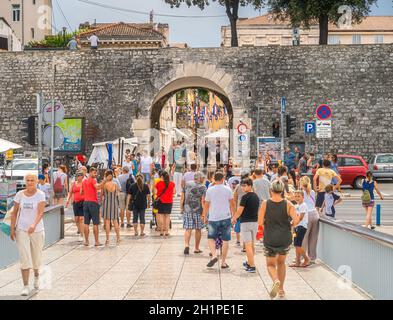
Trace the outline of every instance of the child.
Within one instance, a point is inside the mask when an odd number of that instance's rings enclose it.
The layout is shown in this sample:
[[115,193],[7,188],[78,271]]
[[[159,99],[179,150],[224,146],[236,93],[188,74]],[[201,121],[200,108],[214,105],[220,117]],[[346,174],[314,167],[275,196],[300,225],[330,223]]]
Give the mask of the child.
[[46,182],[45,183],[46,179],[45,175],[41,174],[39,174],[38,177],[38,184],[37,188],[45,193],[46,206],[49,205],[50,193],[50,184]]
[[322,213],[325,208],[325,215],[332,218],[335,218],[335,213],[336,213],[335,209],[335,205],[339,204],[342,200],[341,197],[334,193],[334,188],[332,184],[330,184],[326,186],[325,190],[325,194],[324,201],[321,208]]
[[[296,249],[296,260],[294,264],[290,265],[290,267],[308,267],[310,264],[310,259],[302,246],[303,240],[305,235],[307,231],[308,221],[308,209],[306,204],[304,201],[304,195],[302,190],[296,190],[294,196],[295,196],[295,200],[297,204],[295,206],[297,214],[301,220],[297,226],[294,226],[296,235],[294,239],[294,245]],[[303,263],[301,263],[301,258],[305,259]]]

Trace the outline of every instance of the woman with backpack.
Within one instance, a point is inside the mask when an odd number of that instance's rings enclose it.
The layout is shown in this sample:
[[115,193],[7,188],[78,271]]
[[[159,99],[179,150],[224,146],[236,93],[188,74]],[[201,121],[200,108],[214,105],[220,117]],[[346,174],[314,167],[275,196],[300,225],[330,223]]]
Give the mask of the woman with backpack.
[[371,229],[375,229],[375,226],[372,225],[372,213],[375,203],[374,190],[377,192],[381,200],[383,200],[383,196],[379,190],[377,182],[373,180],[373,175],[371,171],[367,171],[366,176],[367,177],[363,180],[362,185],[363,194],[361,198],[362,200],[362,204],[365,209],[366,213],[366,218],[365,227]]
[[138,236],[138,219],[139,219],[141,234],[140,232],[141,237],[145,235],[144,231],[145,223],[145,213],[146,209],[150,207],[150,190],[148,185],[144,182],[144,178],[142,174],[137,174],[136,179],[136,183],[132,184],[129,191],[130,196],[130,200],[132,204],[133,220],[134,229],[135,233],[135,236]]
[[54,185],[53,183],[54,195],[54,199],[53,204],[56,205],[63,205],[64,201],[68,194],[68,182],[67,169],[65,165],[60,165],[58,169],[58,171],[53,173],[53,177]]
[[156,186],[157,196],[155,200],[155,204],[154,207],[158,210],[157,216],[159,221],[160,231],[160,236],[169,236],[169,232],[170,216],[172,210],[174,193],[176,193],[175,183],[171,181],[168,172],[164,171],[162,173],[162,179],[164,180],[158,182]]

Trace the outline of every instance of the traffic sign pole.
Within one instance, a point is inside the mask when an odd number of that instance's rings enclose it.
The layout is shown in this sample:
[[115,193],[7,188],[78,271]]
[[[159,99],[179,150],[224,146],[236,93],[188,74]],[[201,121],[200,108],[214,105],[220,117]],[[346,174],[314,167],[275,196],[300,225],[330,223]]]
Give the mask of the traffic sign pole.
[[52,126],[51,130],[51,168],[50,173],[51,181],[50,179],[51,189],[51,193],[50,204],[53,205],[54,195],[54,188],[53,190],[54,184],[53,178],[54,162],[54,142],[55,136],[54,138],[55,132],[55,86],[56,66],[54,60],[53,62],[53,83],[52,104],[52,108],[51,113],[52,117],[51,126]]
[[38,168],[40,174],[42,171],[42,109],[42,94],[41,92],[36,94],[37,100],[37,106],[38,126]]
[[283,97],[281,99],[281,159],[283,164],[284,162],[284,133],[285,135],[284,127],[286,107],[286,99],[287,98]]

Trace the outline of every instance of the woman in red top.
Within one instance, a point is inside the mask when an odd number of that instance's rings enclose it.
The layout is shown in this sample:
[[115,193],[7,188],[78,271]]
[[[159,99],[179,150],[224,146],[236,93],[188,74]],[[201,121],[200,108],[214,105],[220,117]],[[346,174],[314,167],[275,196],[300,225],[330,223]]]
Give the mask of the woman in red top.
[[84,196],[81,192],[82,184],[84,177],[83,172],[79,171],[76,174],[76,181],[72,185],[69,192],[68,198],[66,204],[67,209],[71,200],[73,203],[73,208],[76,226],[77,226],[79,235],[79,241],[83,241],[84,223],[84,215],[83,208],[84,200]]
[[165,236],[169,236],[169,232],[170,216],[172,209],[173,201],[173,197],[176,192],[175,185],[170,179],[168,172],[164,171],[162,174],[162,181],[159,181],[156,185],[156,189],[157,199],[156,197],[157,205],[157,217],[160,221],[158,225],[160,226],[160,234],[162,237],[165,233]]

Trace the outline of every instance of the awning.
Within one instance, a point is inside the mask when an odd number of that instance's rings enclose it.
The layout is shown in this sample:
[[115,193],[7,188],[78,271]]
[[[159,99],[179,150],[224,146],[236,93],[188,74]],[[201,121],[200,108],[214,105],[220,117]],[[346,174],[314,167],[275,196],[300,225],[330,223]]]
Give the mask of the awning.
[[173,130],[177,133],[188,139],[190,139],[190,137],[180,130],[174,127]]
[[12,149],[19,149],[23,147],[19,145],[6,140],[0,138],[0,153],[2,153]]

